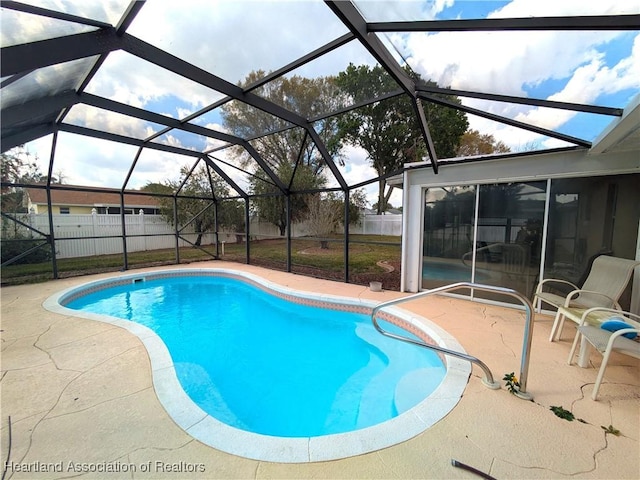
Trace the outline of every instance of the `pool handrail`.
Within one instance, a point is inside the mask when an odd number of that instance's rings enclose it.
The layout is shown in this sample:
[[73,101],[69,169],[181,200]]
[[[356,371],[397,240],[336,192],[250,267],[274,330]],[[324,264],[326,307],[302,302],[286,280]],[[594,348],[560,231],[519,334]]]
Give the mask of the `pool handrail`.
[[532,337],[533,323],[533,307],[529,299],[517,291],[508,288],[469,282],[459,282],[428,290],[422,291],[409,296],[383,302],[377,305],[372,309],[371,316],[372,323],[378,332],[386,336],[417,345],[466,360],[476,364],[482,369],[485,375],[482,381],[487,387],[495,389],[500,388],[500,384],[494,381],[491,371],[482,361],[475,357],[459,352],[454,351],[388,332],[379,325],[375,315],[383,308],[423,297],[465,288],[497,293],[513,297],[521,301],[525,308],[526,316],[519,383],[519,387],[514,394],[520,398],[528,400],[534,399],[526,390]]

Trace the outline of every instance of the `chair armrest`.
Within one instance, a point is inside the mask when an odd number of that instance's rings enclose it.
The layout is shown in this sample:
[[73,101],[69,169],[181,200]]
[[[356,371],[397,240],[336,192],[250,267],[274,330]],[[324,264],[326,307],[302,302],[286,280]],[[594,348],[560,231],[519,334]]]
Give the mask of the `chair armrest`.
[[574,288],[574,290],[578,290],[580,288],[579,287],[569,281],[557,279],[545,279],[540,282],[539,283],[536,289],[536,293],[541,293],[543,288],[544,284],[552,282],[565,284],[570,286]]
[[618,307],[617,310],[620,310],[619,305],[617,301],[607,295],[600,292],[595,291],[583,290],[578,289],[572,291],[566,296],[565,301],[564,307],[569,307],[572,300],[579,295],[586,293],[590,295],[596,295],[602,297],[608,301],[612,306]]
[[627,328],[619,330],[618,330],[614,332],[610,335],[609,340],[608,339],[606,350],[609,351],[612,349],[613,344],[617,338],[623,335],[634,332],[640,335],[640,329],[636,328]]

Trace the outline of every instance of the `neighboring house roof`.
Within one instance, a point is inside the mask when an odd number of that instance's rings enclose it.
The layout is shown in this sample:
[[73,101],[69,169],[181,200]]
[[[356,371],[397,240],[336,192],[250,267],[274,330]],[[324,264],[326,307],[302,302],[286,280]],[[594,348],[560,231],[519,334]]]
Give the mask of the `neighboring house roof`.
[[[110,191],[101,191],[97,189],[93,192],[51,189],[51,202],[56,205],[83,206],[99,207],[104,206],[120,206],[120,202],[119,195]],[[124,193],[124,204],[128,207],[149,207],[156,208],[160,206],[155,198],[143,195],[138,195],[130,193]],[[47,205],[47,194],[45,188],[25,188],[31,203],[41,205]],[[69,184],[64,187],[74,187]]]

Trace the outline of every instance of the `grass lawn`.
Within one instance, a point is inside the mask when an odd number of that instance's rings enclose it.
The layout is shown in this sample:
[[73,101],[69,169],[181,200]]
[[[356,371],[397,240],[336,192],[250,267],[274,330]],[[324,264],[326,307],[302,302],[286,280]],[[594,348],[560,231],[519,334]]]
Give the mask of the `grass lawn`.
[[[399,237],[368,235],[350,235],[349,252],[349,282],[366,284],[372,280],[382,281],[387,289],[398,289],[401,245]],[[293,272],[329,279],[344,280],[344,248],[343,237],[336,235],[326,242],[327,248],[322,248],[319,240],[304,238],[292,238],[291,259]],[[89,257],[80,257],[57,260],[58,276],[62,278],[97,273],[122,270],[124,262],[122,253]],[[286,238],[271,238],[250,241],[250,263],[285,271],[287,263]],[[1,268],[2,285],[43,282],[53,278],[52,262],[10,265]],[[128,253],[128,269],[175,264],[175,249],[158,250]],[[196,261],[212,260],[216,252],[215,245],[206,245],[204,251],[191,247],[181,247],[180,252],[180,263],[190,263]],[[246,263],[246,244],[225,243],[223,256],[220,247],[220,259]]]

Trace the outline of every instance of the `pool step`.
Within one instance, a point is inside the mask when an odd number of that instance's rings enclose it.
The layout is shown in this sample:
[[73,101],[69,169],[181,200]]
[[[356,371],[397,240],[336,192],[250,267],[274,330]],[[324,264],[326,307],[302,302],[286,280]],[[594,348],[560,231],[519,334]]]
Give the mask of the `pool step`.
[[393,402],[396,410],[399,414],[404,412],[413,407],[423,400],[436,389],[442,380],[442,367],[427,367],[412,371],[404,375],[398,382],[395,389]]
[[[331,410],[327,418],[325,425],[328,431],[332,431],[332,423],[343,425],[354,425],[354,429],[358,424],[358,420],[362,406],[362,401],[358,409],[354,409],[353,403],[358,391],[365,390],[375,376],[383,367],[384,363],[382,359],[373,352],[370,352],[370,358],[368,364],[353,375],[336,394],[336,399],[332,405]],[[348,387],[351,391],[345,391]]]

